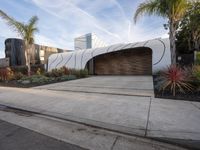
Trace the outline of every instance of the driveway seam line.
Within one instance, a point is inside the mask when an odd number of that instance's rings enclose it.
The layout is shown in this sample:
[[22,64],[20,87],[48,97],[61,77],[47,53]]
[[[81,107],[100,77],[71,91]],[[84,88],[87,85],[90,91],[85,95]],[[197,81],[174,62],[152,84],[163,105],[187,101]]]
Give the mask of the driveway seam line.
[[193,103],[191,101],[190,104],[191,104],[199,110],[200,110],[200,108]]
[[150,96],[142,95],[138,95],[124,94],[111,93],[97,92],[82,91],[78,91],[68,90],[60,90],[52,89],[48,89],[46,90],[52,91],[56,91],[65,92],[63,91],[68,92],[81,93],[92,93],[99,94],[112,95],[126,96],[132,96],[145,97],[152,97]]
[[[144,90],[151,91],[154,89],[144,89],[130,88],[116,88],[103,86],[99,87],[95,86],[82,86],[74,85],[70,84],[72,85],[68,84],[68,86],[75,87],[81,87],[94,88],[100,88],[113,89],[125,89],[130,90],[128,89],[133,90]],[[43,88],[38,87],[38,88],[36,86],[35,90],[36,89],[45,89]],[[55,88],[57,86],[52,86],[52,88]]]
[[151,104],[152,98],[150,97],[149,109],[148,109],[147,122],[145,131],[145,135],[144,135],[146,138],[148,129],[150,114]]
[[120,136],[116,136],[116,137],[111,147],[111,150],[113,150],[119,137]]

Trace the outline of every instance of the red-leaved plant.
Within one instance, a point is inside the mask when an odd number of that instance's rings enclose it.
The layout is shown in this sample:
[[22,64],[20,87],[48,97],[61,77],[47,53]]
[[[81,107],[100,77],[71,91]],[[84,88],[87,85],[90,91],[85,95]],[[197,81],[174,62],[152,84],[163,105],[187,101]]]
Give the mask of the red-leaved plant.
[[160,79],[160,90],[165,91],[163,90],[169,89],[173,93],[173,97],[174,95],[175,97],[177,90],[182,93],[185,93],[185,91],[191,91],[193,88],[191,84],[189,83],[190,79],[190,76],[186,69],[180,67],[175,65],[170,65],[166,70],[162,71],[161,70]]
[[9,68],[11,67],[7,67],[5,68],[0,68],[0,80],[4,81],[9,80],[13,78],[13,71]]

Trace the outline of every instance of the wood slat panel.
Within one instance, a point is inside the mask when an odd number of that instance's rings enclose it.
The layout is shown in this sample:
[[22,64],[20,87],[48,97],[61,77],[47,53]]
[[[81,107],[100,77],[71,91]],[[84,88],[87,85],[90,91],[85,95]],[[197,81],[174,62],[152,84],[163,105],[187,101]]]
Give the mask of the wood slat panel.
[[130,49],[121,51],[113,52],[101,55],[94,58],[94,66],[95,74],[98,75],[151,75],[152,73],[152,52],[150,49],[146,48],[139,48],[135,49]]

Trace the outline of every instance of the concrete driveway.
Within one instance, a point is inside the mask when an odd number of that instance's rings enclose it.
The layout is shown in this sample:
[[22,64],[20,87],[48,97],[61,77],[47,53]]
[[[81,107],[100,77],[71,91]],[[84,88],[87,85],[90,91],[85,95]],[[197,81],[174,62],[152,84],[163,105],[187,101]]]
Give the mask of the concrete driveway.
[[132,77],[128,76],[124,77],[113,76],[105,76],[103,77],[94,77],[66,82],[43,86],[32,89],[26,89],[8,88],[0,87],[0,104],[6,105],[32,111],[69,120],[99,127],[126,133],[150,137],[169,138],[173,139],[200,140],[200,103],[196,102],[157,99],[152,97],[153,88],[152,77]]
[[122,95],[143,96],[152,96],[154,95],[153,88],[153,81],[152,76],[93,76],[93,77],[82,79],[65,82],[48,85],[37,87],[35,88],[38,89],[44,89],[53,90],[64,91],[79,92],[96,93],[113,94]]

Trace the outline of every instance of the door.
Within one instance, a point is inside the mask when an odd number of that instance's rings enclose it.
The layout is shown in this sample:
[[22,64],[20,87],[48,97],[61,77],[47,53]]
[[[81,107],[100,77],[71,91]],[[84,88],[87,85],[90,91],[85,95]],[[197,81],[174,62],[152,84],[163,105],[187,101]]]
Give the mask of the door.
[[94,74],[99,75],[151,75],[152,73],[152,53],[151,49],[147,48],[135,48],[131,49],[123,50],[108,53],[97,56],[94,59]]

